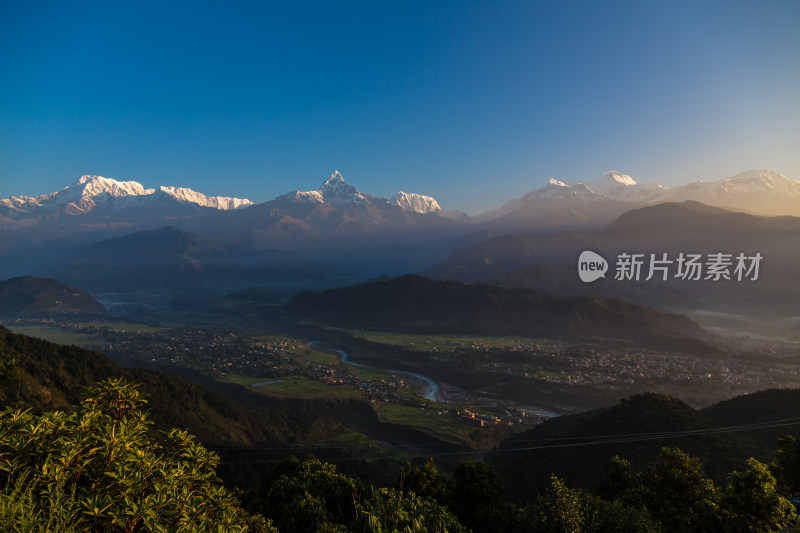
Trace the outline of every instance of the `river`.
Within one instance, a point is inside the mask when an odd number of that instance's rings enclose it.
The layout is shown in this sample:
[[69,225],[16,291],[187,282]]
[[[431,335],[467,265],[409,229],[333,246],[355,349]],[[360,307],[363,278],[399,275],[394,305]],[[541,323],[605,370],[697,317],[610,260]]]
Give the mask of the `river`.
[[[402,374],[412,376],[424,382],[426,386],[424,397],[429,400],[436,401],[439,395],[440,388],[438,384],[427,376],[415,372],[387,369],[379,369],[389,373]],[[349,354],[342,350],[334,350],[340,357],[341,362],[352,366],[363,367],[364,365],[349,360]],[[314,346],[320,344],[316,341],[311,341],[307,343],[310,346]]]

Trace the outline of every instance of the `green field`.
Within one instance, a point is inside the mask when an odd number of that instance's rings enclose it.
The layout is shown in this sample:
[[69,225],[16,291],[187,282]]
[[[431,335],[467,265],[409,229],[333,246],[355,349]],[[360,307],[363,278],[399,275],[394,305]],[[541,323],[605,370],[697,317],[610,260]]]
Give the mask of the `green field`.
[[[230,374],[221,380],[247,386],[258,393],[278,398],[327,399],[363,398],[363,394],[356,390],[346,386],[330,384],[300,375],[287,376],[279,378],[259,377],[237,374]],[[280,379],[279,383],[254,387],[250,387],[255,383],[270,381],[274,379]]]
[[76,324],[77,326],[90,327],[106,327],[113,330],[123,330],[129,332],[158,332],[161,328],[157,326],[152,326],[139,323],[118,321],[111,322],[103,321],[92,321],[90,322],[85,322]]
[[387,403],[389,404],[376,404],[375,409],[380,421],[388,423],[403,425],[415,428],[431,435],[443,441],[458,444],[473,444],[470,434],[479,428],[460,421],[450,413],[439,415],[435,409],[423,409],[416,407]]
[[93,335],[63,330],[61,327],[53,326],[15,326],[8,326],[13,332],[46,340],[57,344],[70,345],[74,345],[95,350],[102,348],[108,343]]
[[499,337],[456,335],[436,335],[408,334],[382,331],[346,330],[352,335],[372,342],[403,347],[421,351],[446,350],[458,348],[473,348],[477,346],[494,347],[508,347],[522,345],[537,344],[541,347],[546,347],[552,342],[539,339],[520,337]]

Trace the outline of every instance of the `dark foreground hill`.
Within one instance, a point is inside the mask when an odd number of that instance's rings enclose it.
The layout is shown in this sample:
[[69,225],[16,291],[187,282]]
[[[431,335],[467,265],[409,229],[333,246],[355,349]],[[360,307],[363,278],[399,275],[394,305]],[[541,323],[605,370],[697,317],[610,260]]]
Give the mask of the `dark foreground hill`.
[[294,317],[317,319],[336,326],[411,332],[585,338],[597,338],[633,341],[654,347],[704,353],[718,351],[710,342],[709,334],[685,316],[672,314],[619,300],[584,297],[557,297],[531,290],[435,280],[413,275],[407,275],[386,281],[378,281],[319,292],[306,292],[293,297],[286,306],[287,312]]
[[49,314],[70,314],[105,315],[107,311],[104,306],[87,292],[81,289],[67,285],[56,280],[29,276],[13,278],[5,281],[0,281],[0,316],[27,316]]
[[[546,487],[551,473],[565,479],[568,485],[590,489],[596,487],[611,470],[611,458],[618,454],[640,468],[654,461],[662,447],[678,447],[701,460],[707,474],[717,482],[722,482],[730,471],[746,469],[746,458],[753,457],[767,463],[771,460],[779,436],[800,433],[800,390],[768,390],[722,402],[701,410],[695,410],[679,400],[655,394],[636,395],[612,407],[602,408],[581,414],[558,417],[508,439],[497,450],[487,454],[487,458],[507,481],[511,494],[521,501],[528,499]],[[783,423],[777,427],[753,427],[781,419],[795,419],[793,424]]]

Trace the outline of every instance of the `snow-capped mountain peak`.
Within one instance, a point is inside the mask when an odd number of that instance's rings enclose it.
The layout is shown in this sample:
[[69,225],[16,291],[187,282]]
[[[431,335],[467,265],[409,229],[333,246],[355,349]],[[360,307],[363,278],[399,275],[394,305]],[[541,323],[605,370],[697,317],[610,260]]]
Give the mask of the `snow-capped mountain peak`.
[[442,210],[437,201],[432,197],[422,195],[413,193],[407,193],[400,191],[390,199],[390,203],[398,206],[407,211],[419,213],[429,213],[438,212]]
[[359,203],[364,201],[364,195],[355,188],[346,182],[341,174],[337,170],[327,179],[323,183],[319,190],[324,201],[333,204],[339,204],[355,202]]
[[345,181],[338,169],[332,173],[322,184],[318,190],[306,191],[295,191],[279,196],[276,200],[288,201],[301,204],[317,204],[326,203],[337,206],[352,204],[370,204],[376,201],[383,202],[398,206],[408,212],[424,213],[441,212],[441,208],[437,201],[431,197],[413,193],[406,193],[401,191],[388,200],[384,198],[377,198],[361,192]]
[[286,200],[298,203],[310,203],[315,204],[324,202],[335,205],[358,203],[362,204],[366,202],[366,196],[355,188],[346,182],[341,174],[337,170],[324,181],[318,190],[306,191],[301,191],[297,190],[278,197],[277,200]]
[[671,190],[662,197],[663,201],[676,201],[693,200],[721,207],[740,209],[750,212],[771,215],[788,214],[800,217],[800,180],[789,178],[775,171],[763,170],[750,170],[722,180],[709,182],[701,181],[688,184]]
[[597,193],[582,183],[570,185],[558,179],[550,178],[546,185],[528,193],[519,200],[523,203],[541,199],[556,200],[569,200],[592,201],[598,196]]
[[628,175],[615,171],[607,171],[599,179],[585,183],[589,188],[595,192],[615,200],[634,201],[650,201],[667,189],[656,183],[638,183],[635,179]]
[[775,171],[763,170],[750,170],[726,179],[721,182],[720,186],[728,192],[742,195],[765,192],[773,192],[779,194],[797,195],[800,184],[800,180],[789,178]]
[[611,170],[604,173],[598,181],[627,186],[633,185],[637,185],[637,183],[631,176]]
[[80,178],[70,187],[68,187],[56,193],[56,197],[62,200],[77,197],[96,197],[105,194],[114,197],[137,196],[149,195],[154,193],[154,189],[145,189],[140,183],[133,181],[118,181],[100,176],[94,175],[85,175]]

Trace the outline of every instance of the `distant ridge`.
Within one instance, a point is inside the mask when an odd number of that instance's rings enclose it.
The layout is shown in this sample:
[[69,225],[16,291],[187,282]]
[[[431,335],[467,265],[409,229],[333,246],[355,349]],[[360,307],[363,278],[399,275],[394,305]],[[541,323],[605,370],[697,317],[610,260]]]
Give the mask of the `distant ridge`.
[[198,292],[214,294],[223,289],[240,289],[278,279],[285,281],[313,281],[337,274],[337,269],[303,262],[292,253],[272,250],[258,250],[234,244],[218,244],[205,236],[180,230],[173,225],[101,241],[75,254],[52,262],[40,269],[38,273],[84,287],[99,293],[105,292],[147,290],[165,290],[171,293]]
[[405,275],[393,279],[363,283],[344,288],[302,293],[293,297],[285,307],[291,315],[317,319],[332,325],[397,331],[554,337],[622,339],[633,340],[647,346],[713,354],[720,350],[709,342],[711,336],[688,318],[617,300],[605,300],[598,298],[562,298],[526,289],[514,289],[449,281],[440,281],[413,275]]
[[105,315],[107,312],[104,306],[98,302],[86,291],[67,285],[56,280],[29,276],[13,278],[0,282],[0,317],[17,317],[59,314],[82,315]]

